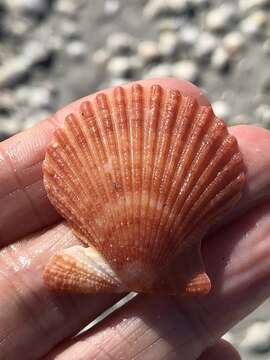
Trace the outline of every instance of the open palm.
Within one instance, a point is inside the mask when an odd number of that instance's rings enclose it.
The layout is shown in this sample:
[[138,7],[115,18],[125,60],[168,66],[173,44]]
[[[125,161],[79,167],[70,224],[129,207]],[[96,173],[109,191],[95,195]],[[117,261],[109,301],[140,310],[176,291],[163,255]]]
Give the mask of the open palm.
[[[210,235],[203,244],[203,255],[207,271],[214,287],[206,297],[186,298],[140,295],[92,329],[82,335],[73,338],[82,328],[119,299],[119,295],[80,295],[55,293],[45,288],[42,281],[42,271],[49,257],[58,250],[79,243],[47,200],[42,180],[42,164],[47,146],[56,127],[63,122],[65,115],[77,109],[81,100],[62,109],[52,117],[29,130],[0,143],[0,335],[0,359],[100,359],[184,359],[240,359],[233,348],[219,339],[230,328],[265,300],[270,294],[270,208],[268,201],[270,194],[270,132],[253,126],[232,126],[229,131],[237,137],[247,171],[247,182],[241,201],[223,222],[223,226]],[[171,79],[156,79],[143,82],[148,86],[154,83],[178,89],[183,93],[196,97],[200,104],[207,105],[207,100],[198,88],[188,83]]]

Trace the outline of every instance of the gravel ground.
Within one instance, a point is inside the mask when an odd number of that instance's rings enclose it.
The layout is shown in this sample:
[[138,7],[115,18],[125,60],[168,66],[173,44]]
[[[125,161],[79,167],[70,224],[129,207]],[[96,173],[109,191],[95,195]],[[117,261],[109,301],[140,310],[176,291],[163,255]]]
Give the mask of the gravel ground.
[[[31,126],[70,101],[109,85],[114,85],[136,79],[158,76],[173,76],[189,80],[199,85],[205,90],[213,104],[216,114],[224,119],[230,124],[253,123],[270,129],[270,0],[264,0],[148,0],[106,0],[102,1],[68,0],[0,0],[0,139],[4,139],[15,133]],[[225,336],[236,345],[245,360],[265,359],[270,359],[270,301],[260,308]]]

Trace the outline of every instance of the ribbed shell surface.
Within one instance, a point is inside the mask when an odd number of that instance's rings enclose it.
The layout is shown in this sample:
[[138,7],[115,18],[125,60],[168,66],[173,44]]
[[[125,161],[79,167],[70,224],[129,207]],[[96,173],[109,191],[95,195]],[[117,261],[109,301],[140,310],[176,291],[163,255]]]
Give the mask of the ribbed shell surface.
[[108,95],[100,92],[93,100],[83,102],[78,113],[70,114],[66,119],[63,127],[56,130],[53,141],[48,148],[44,165],[44,182],[50,201],[68,222],[75,233],[85,245],[92,246],[110,263],[114,271],[118,272],[126,266],[138,262],[146,265],[145,269],[158,272],[167,271],[176,257],[190,247],[199,248],[201,240],[210,226],[214,225],[239,199],[244,181],[244,169],[241,155],[235,138],[229,134],[223,121],[215,117],[210,106],[199,106],[195,98],[182,96],[179,91],[172,89],[164,89],[158,85],[153,85],[149,90],[136,83],[128,89],[117,87]]

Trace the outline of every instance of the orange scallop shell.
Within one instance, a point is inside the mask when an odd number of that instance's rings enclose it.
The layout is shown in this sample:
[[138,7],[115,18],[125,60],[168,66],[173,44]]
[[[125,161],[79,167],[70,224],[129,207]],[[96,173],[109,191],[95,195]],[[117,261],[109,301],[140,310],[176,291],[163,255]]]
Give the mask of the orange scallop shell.
[[229,134],[223,121],[214,116],[211,106],[199,106],[194,98],[184,96],[177,90],[154,85],[149,89],[135,82],[128,90],[117,86],[110,94],[100,93],[93,100],[82,102],[79,113],[73,113],[66,117],[63,127],[56,130],[53,141],[48,147],[43,167],[45,187],[50,201],[69,224],[72,230],[85,246],[75,246],[62,251],[51,258],[44,272],[44,280],[47,286],[54,289],[83,292],[124,292],[131,291],[151,293],[184,294],[206,294],[212,285],[205,272],[200,250],[202,237],[239,200],[245,178],[243,161],[235,138]]

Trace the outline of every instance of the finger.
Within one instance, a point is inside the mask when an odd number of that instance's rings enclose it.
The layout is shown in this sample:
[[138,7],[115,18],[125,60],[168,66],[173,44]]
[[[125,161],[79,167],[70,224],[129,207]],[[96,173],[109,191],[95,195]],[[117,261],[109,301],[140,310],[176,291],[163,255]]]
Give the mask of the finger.
[[264,201],[269,198],[270,168],[270,155],[266,152],[270,150],[270,132],[267,130],[262,128],[258,128],[254,126],[248,126],[241,125],[237,126],[229,127],[229,132],[237,138],[238,142],[239,148],[243,156],[243,160],[246,167],[246,175],[247,179],[245,188],[244,189],[243,199],[235,211],[251,208],[255,203],[259,203],[260,201]]
[[78,244],[76,239],[64,224],[59,224],[52,229],[0,250],[0,354],[0,358],[5,360],[22,359],[39,359],[64,338],[73,336],[83,327],[118,300],[120,296],[112,295],[83,295],[61,294],[52,292],[43,287],[42,274],[43,269],[51,254],[61,248]]
[[[0,206],[1,210],[0,219],[0,244],[4,245],[12,242],[20,237],[54,223],[59,217],[48,201],[43,184],[42,177],[42,164],[47,146],[51,139],[55,128],[63,123],[65,116],[74,111],[77,111],[81,102],[91,98],[96,94],[80,99],[58,111],[55,115],[32,128],[5,141],[0,144]],[[147,87],[150,87],[153,83],[161,85],[166,88],[171,87],[178,89],[185,95],[195,96],[202,105],[208,104],[207,99],[199,88],[185,81],[176,80],[171,78],[167,78],[139,81]],[[14,226],[14,219],[16,219],[16,226]],[[111,92],[111,89],[107,89],[106,92]],[[130,87],[130,84],[123,86]]]
[[236,350],[231,344],[224,340],[219,340],[216,344],[210,347],[200,356],[198,360],[241,360],[241,358],[239,354]]
[[71,359],[75,358],[74,354],[80,353],[85,358],[103,359],[107,353],[109,358],[142,359],[196,359],[224,333],[265,300],[270,294],[270,270],[269,266],[270,248],[269,234],[270,222],[270,205],[267,204],[260,209],[255,209],[248,215],[222,231],[221,235],[215,235],[205,243],[204,254],[206,265],[213,287],[209,295],[202,297],[181,298],[152,296],[139,296],[134,300],[78,339],[70,340],[54,351],[51,358],[63,359]]

